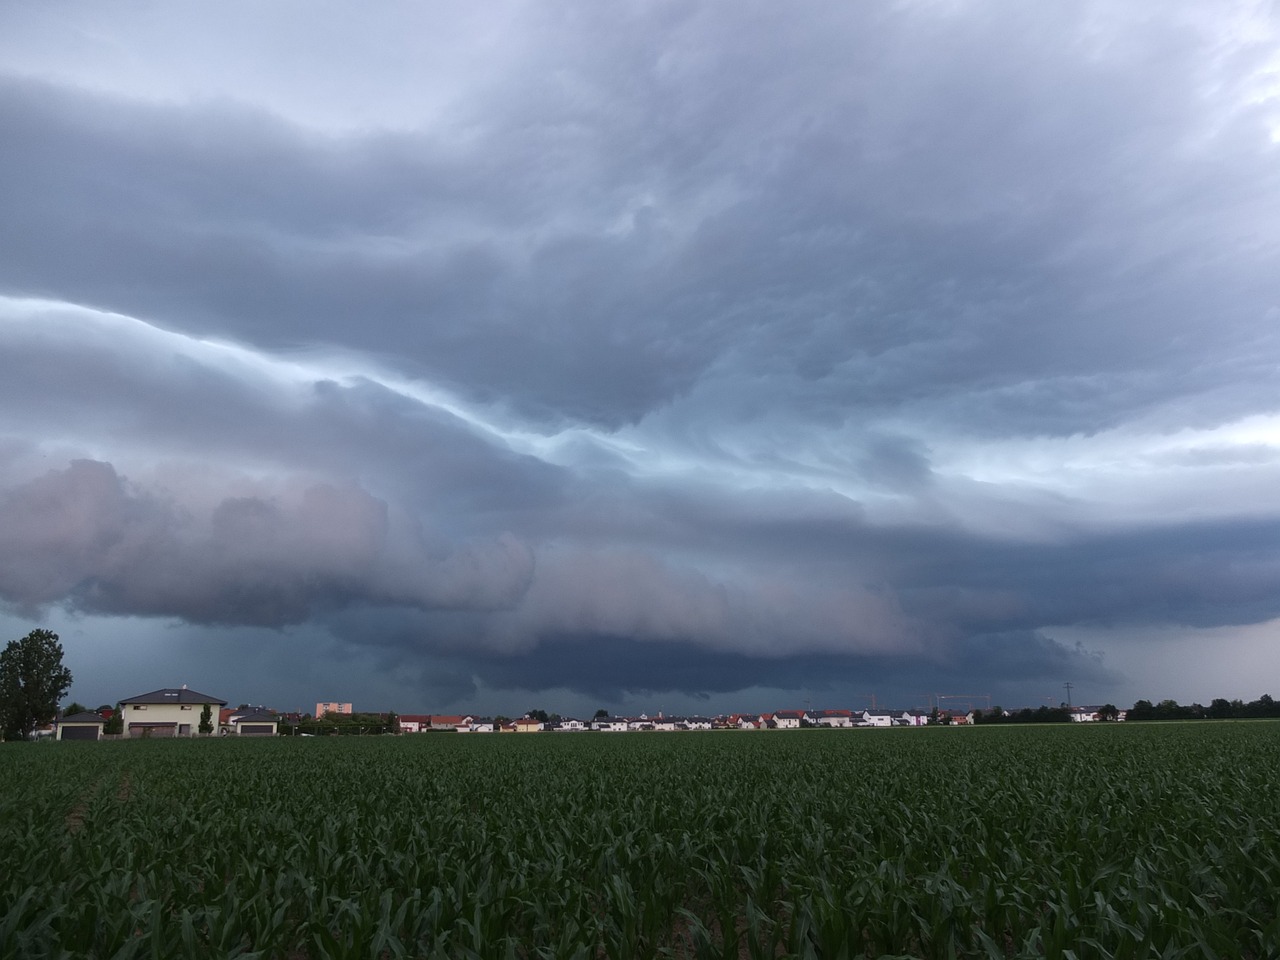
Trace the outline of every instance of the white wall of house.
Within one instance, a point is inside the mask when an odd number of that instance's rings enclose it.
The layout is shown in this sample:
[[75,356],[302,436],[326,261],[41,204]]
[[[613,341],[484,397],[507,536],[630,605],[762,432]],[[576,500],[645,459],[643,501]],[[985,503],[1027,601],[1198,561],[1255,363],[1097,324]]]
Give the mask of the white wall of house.
[[[173,723],[177,725],[174,736],[197,736],[204,705],[200,704],[186,704],[168,703],[166,704],[123,704],[123,732],[125,737],[129,737],[131,727],[138,725],[164,723]],[[216,728],[220,703],[209,704],[211,712],[211,722]]]
[[279,726],[278,721],[259,720],[255,721],[251,720],[246,722],[237,722],[232,725],[232,730],[235,735],[240,736],[265,736],[268,734],[258,733],[246,733],[245,728],[253,728],[267,726],[271,727],[271,736],[275,736],[279,734]]

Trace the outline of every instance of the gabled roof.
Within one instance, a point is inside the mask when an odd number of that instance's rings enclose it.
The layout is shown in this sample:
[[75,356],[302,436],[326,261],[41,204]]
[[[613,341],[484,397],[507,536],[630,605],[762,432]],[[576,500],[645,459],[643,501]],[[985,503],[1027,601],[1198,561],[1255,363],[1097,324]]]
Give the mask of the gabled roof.
[[121,700],[121,704],[217,704],[223,706],[228,702],[190,689],[185,686],[181,688],[165,688],[148,693]]

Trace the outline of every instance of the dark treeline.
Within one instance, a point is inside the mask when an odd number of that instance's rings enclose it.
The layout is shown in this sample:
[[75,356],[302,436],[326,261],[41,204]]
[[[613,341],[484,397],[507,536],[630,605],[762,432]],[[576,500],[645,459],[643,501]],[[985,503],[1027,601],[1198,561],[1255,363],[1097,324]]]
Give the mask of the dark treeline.
[[[1139,700],[1126,713],[1127,721],[1192,720],[1280,718],[1280,703],[1265,694],[1258,699],[1249,702],[1216,698],[1207,706],[1197,703],[1182,705],[1175,700],[1167,699],[1154,704],[1148,700]],[[1007,723],[1051,723],[1071,721],[1071,710],[1063,705],[1058,707],[1025,708],[1015,711],[1005,711],[997,705],[989,711],[974,710],[974,722],[980,724]],[[1097,710],[1099,720],[1118,720],[1120,712],[1113,704],[1106,704]]]
[[974,710],[974,724],[1031,723],[1062,723],[1071,722],[1071,714],[1067,707],[1055,707],[1041,706],[1035,709],[1025,708],[1015,711],[1006,711],[997,706],[988,711]]
[[1164,700],[1155,704],[1147,700],[1138,700],[1126,715],[1128,720],[1222,719],[1280,718],[1280,704],[1265,694],[1258,699],[1247,703],[1241,700],[1214,699],[1208,707],[1197,703],[1184,706],[1173,700]]

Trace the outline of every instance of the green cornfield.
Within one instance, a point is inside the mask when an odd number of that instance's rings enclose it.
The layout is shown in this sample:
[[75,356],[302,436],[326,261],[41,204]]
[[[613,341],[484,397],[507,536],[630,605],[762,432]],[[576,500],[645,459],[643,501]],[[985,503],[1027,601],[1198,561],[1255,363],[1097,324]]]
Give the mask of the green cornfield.
[[14,744],[0,750],[0,958],[646,958],[1272,958],[1280,955],[1280,722],[603,735],[463,736]]

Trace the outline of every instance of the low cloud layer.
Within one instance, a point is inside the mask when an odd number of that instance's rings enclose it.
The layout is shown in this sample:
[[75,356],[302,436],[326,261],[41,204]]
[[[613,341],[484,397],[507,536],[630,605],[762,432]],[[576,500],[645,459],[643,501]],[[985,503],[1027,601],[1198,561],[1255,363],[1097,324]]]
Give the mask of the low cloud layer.
[[[1135,642],[1160,655],[1160,630],[1200,630],[1239,663],[1242,688],[1194,694],[1257,696],[1258,625],[1280,618],[1280,409],[1274,386],[1280,363],[1280,119],[1274,11],[1245,1],[1209,15],[1193,4],[1043,10],[994,0],[861,11],[823,3],[806,10],[507,2],[487,12],[393,4],[353,21],[341,10],[230,4],[214,23],[192,8],[142,12],[19,6],[0,13],[0,205],[0,601],[12,619],[76,616],[86,629],[146,620],[251,661],[258,631],[327,651],[306,682],[338,688],[358,662],[364,690],[430,707],[559,694],[623,703],[661,694],[730,703],[736,695],[917,696],[966,685],[1032,704],[1070,680],[1113,700],[1159,695],[1133,670]],[[174,645],[172,671],[194,664]]]

